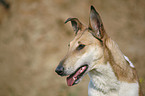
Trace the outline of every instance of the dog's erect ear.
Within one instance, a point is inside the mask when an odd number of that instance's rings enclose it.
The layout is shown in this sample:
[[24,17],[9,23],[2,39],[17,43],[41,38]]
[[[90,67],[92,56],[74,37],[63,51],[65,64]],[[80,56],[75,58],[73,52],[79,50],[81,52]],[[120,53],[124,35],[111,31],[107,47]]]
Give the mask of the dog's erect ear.
[[69,21],[71,21],[72,26],[75,32],[76,35],[79,30],[82,30],[83,26],[81,22],[76,18],[69,18],[64,22],[67,23]]
[[102,39],[104,35],[104,31],[105,33],[102,21],[98,13],[92,5],[91,7],[90,14],[89,27],[92,31],[93,36],[95,36],[97,38]]

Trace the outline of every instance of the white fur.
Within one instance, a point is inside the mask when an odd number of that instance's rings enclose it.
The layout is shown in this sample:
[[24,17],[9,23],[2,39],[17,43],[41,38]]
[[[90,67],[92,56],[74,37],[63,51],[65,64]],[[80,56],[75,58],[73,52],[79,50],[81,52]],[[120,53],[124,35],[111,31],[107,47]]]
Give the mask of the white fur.
[[132,83],[122,82],[120,86],[119,95],[120,96],[139,96],[139,92],[138,94],[139,90],[139,85],[136,81],[136,83]]
[[97,68],[93,70],[88,73],[89,76],[91,80],[90,81],[88,88],[88,96],[138,96],[138,87],[139,89],[138,83],[134,83],[120,82],[115,75],[110,64],[108,63],[106,64],[101,64],[95,67]]
[[88,73],[89,76],[91,80],[90,81],[88,88],[88,95],[91,96],[117,96],[117,92],[119,89],[120,82],[117,79],[109,63],[105,64],[106,65],[102,64],[101,64],[95,67],[97,68],[93,70]]
[[124,55],[124,57],[129,63],[132,68],[134,68],[134,66],[132,62],[130,61],[128,57]]

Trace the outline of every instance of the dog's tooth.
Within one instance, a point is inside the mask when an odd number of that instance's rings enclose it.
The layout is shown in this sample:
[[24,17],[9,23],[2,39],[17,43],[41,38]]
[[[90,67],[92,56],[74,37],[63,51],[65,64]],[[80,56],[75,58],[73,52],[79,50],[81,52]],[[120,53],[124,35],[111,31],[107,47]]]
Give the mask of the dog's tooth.
[[77,78],[78,77],[73,77],[73,80],[76,80]]
[[85,70],[85,67],[82,67],[79,72],[80,73],[84,72],[82,71]]
[[85,68],[86,67],[82,67],[80,70],[80,73],[82,73]]
[[81,67],[80,73],[82,73],[83,69]]
[[75,80],[75,77],[73,77],[73,80]]
[[84,67],[80,68],[83,70],[86,68]]

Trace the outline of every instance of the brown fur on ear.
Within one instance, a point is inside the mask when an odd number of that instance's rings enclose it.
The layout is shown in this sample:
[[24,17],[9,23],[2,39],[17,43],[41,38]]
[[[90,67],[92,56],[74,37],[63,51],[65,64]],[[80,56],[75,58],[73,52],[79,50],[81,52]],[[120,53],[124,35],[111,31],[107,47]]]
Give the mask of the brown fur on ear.
[[93,36],[94,36],[100,39],[102,39],[104,36],[105,31],[104,28],[102,21],[98,13],[93,6],[91,6],[90,15],[89,24],[89,28],[92,29],[93,33],[92,32]]
[[70,21],[71,21],[72,26],[75,32],[76,35],[79,30],[82,30],[83,26],[83,24],[76,18],[69,18],[64,22],[66,23]]

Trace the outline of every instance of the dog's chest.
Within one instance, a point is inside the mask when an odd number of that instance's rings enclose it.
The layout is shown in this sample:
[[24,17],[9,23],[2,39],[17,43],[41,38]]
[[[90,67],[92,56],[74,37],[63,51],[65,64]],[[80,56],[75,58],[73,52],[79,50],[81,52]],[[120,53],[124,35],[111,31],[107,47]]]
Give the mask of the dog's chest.
[[[115,75],[115,74],[112,69],[111,65],[108,63],[105,65],[101,65],[97,66],[95,70],[93,70],[90,72],[88,74],[90,78],[90,82],[88,88],[88,95],[91,96],[138,96],[138,84],[136,83],[129,83],[131,84],[127,83],[118,81],[116,76]],[[125,90],[127,91],[124,91]]]

